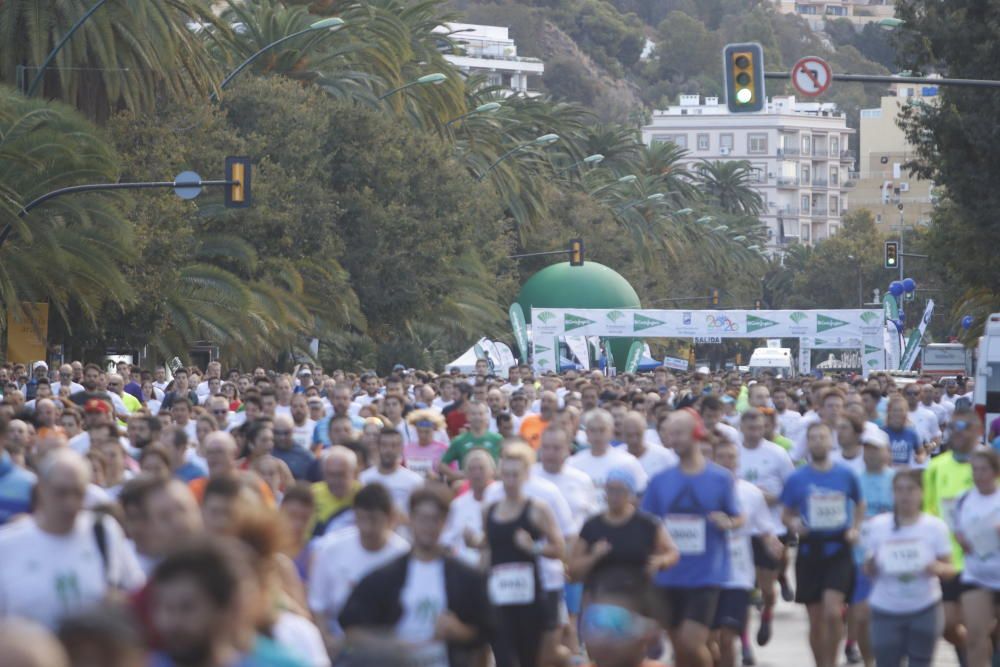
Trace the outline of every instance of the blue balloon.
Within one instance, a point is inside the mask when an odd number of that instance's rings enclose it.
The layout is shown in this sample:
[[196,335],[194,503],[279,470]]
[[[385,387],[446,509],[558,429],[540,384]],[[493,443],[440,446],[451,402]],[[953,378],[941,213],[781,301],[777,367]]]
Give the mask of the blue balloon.
[[911,293],[915,291],[916,285],[915,281],[911,278],[905,278],[902,282],[903,289],[907,293]]
[[889,291],[894,297],[898,297],[902,295],[905,291],[903,285],[900,281],[892,281],[889,286]]
[[961,325],[963,329],[967,330],[971,328],[974,322],[974,318],[970,315],[965,315],[961,321]]

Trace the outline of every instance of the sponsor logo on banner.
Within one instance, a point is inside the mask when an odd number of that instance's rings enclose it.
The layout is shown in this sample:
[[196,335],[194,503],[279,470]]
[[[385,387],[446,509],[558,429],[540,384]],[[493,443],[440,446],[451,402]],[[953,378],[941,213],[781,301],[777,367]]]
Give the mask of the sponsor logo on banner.
[[626,313],[619,310],[613,310],[605,314],[606,319],[611,323],[607,325],[607,333],[610,335],[630,335],[633,331],[627,327],[626,320]]
[[828,316],[829,315],[817,314],[817,327],[816,332],[820,333],[847,325],[847,322]]
[[546,324],[556,318],[556,315],[548,311],[543,311],[537,316],[538,320],[544,324]]
[[864,354],[867,355],[878,353],[884,351],[880,348],[869,344],[865,344],[864,349]]
[[547,359],[541,359],[537,361],[538,366],[544,367],[549,365],[551,360]]
[[551,348],[540,345],[535,345],[534,350],[536,354],[540,354],[546,352],[550,352]]
[[868,360],[867,365],[874,368],[874,367],[878,366],[879,362],[874,359],[870,359],[872,360]]
[[776,325],[777,322],[759,316],[748,314],[747,319],[746,332],[750,333]]
[[860,317],[863,323],[867,325],[871,325],[875,323],[878,319],[878,315],[873,311],[865,311]]
[[706,315],[706,326],[708,331],[713,332],[724,332],[731,333],[739,331],[739,326],[737,322],[732,319],[726,314],[710,314]]
[[686,326],[692,326],[692,312],[682,312],[682,324]]
[[570,314],[566,314],[564,320],[564,331],[569,331],[590,325],[590,324],[594,324],[594,321],[580,316]]
[[803,321],[808,317],[804,312],[797,311],[790,314],[789,317],[794,324],[799,324]]
[[820,346],[825,345],[827,341],[823,339],[816,338],[814,341],[814,346]]
[[616,323],[620,318],[626,317],[624,313],[618,310],[612,310],[606,314],[607,319],[613,323]]
[[668,356],[663,358],[663,366],[672,369],[686,371],[689,367],[689,363],[687,360]]
[[633,327],[634,331],[639,331],[665,324],[665,322],[640,314],[635,314]]

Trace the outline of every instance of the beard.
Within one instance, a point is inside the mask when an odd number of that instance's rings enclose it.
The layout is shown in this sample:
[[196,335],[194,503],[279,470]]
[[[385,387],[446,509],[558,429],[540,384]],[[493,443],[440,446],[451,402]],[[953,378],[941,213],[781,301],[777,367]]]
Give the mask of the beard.
[[178,647],[177,642],[163,641],[167,647],[164,651],[176,664],[178,667],[182,667],[186,665],[200,665],[206,663],[212,652],[212,642],[209,637],[205,637],[183,642]]

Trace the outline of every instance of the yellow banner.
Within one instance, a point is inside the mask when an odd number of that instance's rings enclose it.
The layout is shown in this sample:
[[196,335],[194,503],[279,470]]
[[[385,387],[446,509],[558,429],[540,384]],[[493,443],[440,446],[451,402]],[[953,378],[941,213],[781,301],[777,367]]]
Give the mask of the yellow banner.
[[[8,308],[7,319],[7,361],[13,363],[27,363],[46,359],[47,349],[45,336],[47,332],[48,322],[48,303],[21,303],[19,309]],[[34,328],[37,322],[38,329]]]

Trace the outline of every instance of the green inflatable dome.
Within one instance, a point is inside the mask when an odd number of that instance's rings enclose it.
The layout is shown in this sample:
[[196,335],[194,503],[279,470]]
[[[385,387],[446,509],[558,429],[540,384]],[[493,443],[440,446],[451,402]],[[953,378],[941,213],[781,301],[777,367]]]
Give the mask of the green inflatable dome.
[[[524,312],[526,320],[530,323],[532,307],[543,308],[641,308],[639,296],[626,279],[610,268],[599,263],[586,261],[583,266],[574,267],[567,262],[549,266],[534,274],[523,286],[517,299]],[[633,338],[612,338],[611,348],[617,367],[623,369]]]

